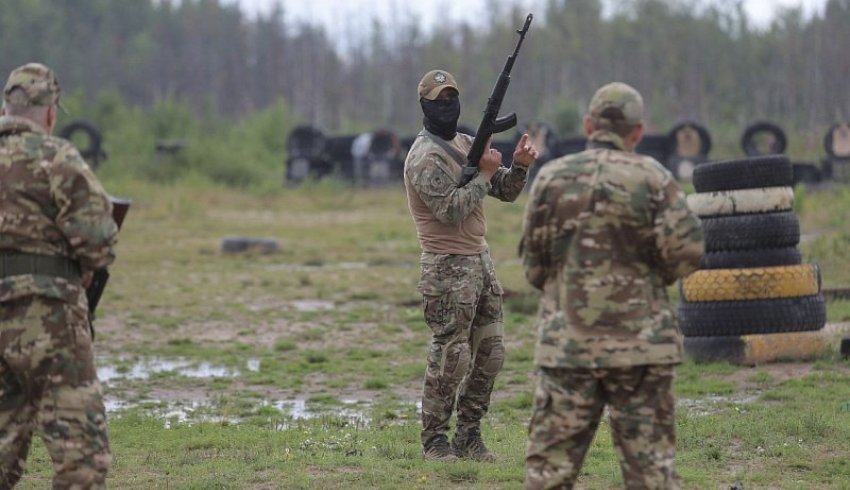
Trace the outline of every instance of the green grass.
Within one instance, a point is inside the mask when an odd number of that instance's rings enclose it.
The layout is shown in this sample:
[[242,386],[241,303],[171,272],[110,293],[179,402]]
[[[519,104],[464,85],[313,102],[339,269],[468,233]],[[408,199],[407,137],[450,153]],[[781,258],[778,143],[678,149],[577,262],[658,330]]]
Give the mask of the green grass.
[[[107,396],[139,404],[110,417],[110,435],[115,459],[108,483],[111,488],[207,489],[212,488],[396,488],[521,489],[527,426],[533,401],[536,294],[526,283],[515,251],[525,195],[515,205],[487,202],[488,236],[499,277],[508,293],[505,304],[507,355],[482,432],[500,464],[435,464],[422,461],[415,401],[419,398],[429,337],[417,292],[419,248],[402,189],[356,190],[331,181],[277,192],[248,193],[193,185],[155,186],[126,179],[105,182],[111,193],[133,198],[133,206],[122,231],[108,289],[101,303],[96,348],[101,365],[108,362],[126,376],[138,361],[154,357],[206,363],[232,371],[233,376],[196,379],[177,369],[143,378],[111,380],[106,386]],[[727,488],[739,481],[747,488],[850,489],[850,365],[832,350],[790,375],[782,364],[752,368],[687,362],[679,368],[674,391],[679,399],[677,467],[687,488]],[[850,246],[844,224],[850,221],[850,192],[836,188],[824,191],[807,190],[798,203],[804,233],[819,234],[802,245],[806,260],[821,263],[825,287],[850,287]],[[591,490],[623,487],[607,421],[602,423],[586,460],[579,484]],[[281,252],[274,255],[224,255],[218,251],[222,237],[235,235],[271,237],[279,241]],[[35,442],[22,488],[48,487],[51,468],[42,443]],[[275,401],[303,400],[312,419],[296,420]],[[829,321],[850,320],[849,302],[829,302]],[[183,407],[192,418],[186,423],[164,415],[173,407]],[[346,415],[359,412],[368,423]],[[197,397],[207,403],[189,405]]]

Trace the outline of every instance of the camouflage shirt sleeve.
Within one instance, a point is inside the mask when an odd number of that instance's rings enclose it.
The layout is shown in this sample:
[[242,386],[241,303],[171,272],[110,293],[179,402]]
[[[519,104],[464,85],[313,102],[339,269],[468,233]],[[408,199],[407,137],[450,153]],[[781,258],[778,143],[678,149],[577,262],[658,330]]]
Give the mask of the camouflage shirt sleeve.
[[489,192],[489,195],[506,202],[514,202],[526,185],[528,173],[528,169],[519,165],[512,165],[510,169],[500,168],[490,181],[492,187]]
[[51,163],[50,172],[50,191],[58,210],[55,220],[57,226],[68,240],[76,260],[84,271],[97,269],[108,266],[114,259],[113,247],[116,241],[117,227],[111,215],[112,206],[106,193],[99,181],[72,145],[64,144],[58,151]]
[[534,287],[542,290],[546,280],[546,271],[551,270],[551,259],[548,245],[551,240],[552,227],[546,225],[550,222],[550,214],[551,206],[539,205],[540,202],[545,202],[545,196],[548,180],[545,175],[539,175],[533,183],[526,206],[522,228],[522,234],[519,246],[519,253],[522,260],[527,281]]
[[457,178],[450,170],[446,162],[437,154],[429,153],[419,162],[408,169],[410,182],[422,200],[438,220],[444,223],[459,224],[478,206],[491,189],[491,184],[482,177],[477,176],[465,186],[457,188]]
[[671,174],[667,173],[661,184],[661,188],[655,196],[654,231],[658,256],[658,267],[666,284],[671,284],[680,278],[699,268],[700,260],[704,253],[704,242],[702,228],[698,218],[689,209],[683,192]]

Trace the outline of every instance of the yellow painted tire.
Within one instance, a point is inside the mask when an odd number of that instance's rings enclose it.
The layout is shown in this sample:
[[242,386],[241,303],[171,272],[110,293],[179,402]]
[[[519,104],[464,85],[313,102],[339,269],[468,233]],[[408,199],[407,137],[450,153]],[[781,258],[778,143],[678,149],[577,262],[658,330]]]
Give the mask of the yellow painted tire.
[[768,212],[787,211],[792,209],[794,200],[794,192],[792,187],[774,187],[710,192],[687,195],[687,202],[690,209],[700,217],[711,216]]
[[770,362],[785,361],[802,361],[816,358],[829,350],[828,335],[822,330],[817,331],[776,333],[733,336],[699,337],[684,337],[684,348],[686,355],[698,362],[729,362],[734,364],[751,366]]
[[691,302],[727,301],[784,298],[817,295],[820,291],[820,272],[816,263],[784,266],[757,268],[698,270],[685,278],[682,284],[682,293],[685,300]]

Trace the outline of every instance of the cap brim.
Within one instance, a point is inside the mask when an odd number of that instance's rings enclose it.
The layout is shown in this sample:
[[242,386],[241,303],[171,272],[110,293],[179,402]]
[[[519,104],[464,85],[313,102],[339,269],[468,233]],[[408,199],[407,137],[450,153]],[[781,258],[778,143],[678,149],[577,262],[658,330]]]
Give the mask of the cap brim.
[[459,90],[454,85],[450,84],[443,84],[435,87],[425,94],[423,97],[428,100],[436,100],[437,96],[446,88],[450,88],[454,90],[459,94]]

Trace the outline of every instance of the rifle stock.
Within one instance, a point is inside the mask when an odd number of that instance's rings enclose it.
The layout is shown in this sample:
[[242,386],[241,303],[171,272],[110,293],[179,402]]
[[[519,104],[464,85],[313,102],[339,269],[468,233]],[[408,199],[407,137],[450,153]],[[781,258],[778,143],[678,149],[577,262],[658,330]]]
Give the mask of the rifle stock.
[[[92,327],[92,334],[94,334],[93,324],[92,323],[95,317],[95,312],[110,276],[106,267],[95,271],[93,275],[92,282],[86,290],[86,294],[89,308],[89,320]],[[109,197],[113,207],[112,216],[119,230],[130,207],[131,201],[123,198]]]
[[506,131],[516,126],[517,118],[514,112],[499,118],[499,112],[510,82],[510,74],[523,41],[533,19],[533,15],[529,13],[522,28],[516,31],[520,36],[514,51],[508,58],[502,71],[492,91],[467,158],[467,163],[464,167],[459,187],[466,185],[478,173],[478,166],[486,146],[492,135]]

